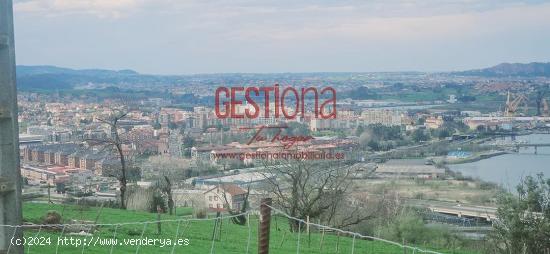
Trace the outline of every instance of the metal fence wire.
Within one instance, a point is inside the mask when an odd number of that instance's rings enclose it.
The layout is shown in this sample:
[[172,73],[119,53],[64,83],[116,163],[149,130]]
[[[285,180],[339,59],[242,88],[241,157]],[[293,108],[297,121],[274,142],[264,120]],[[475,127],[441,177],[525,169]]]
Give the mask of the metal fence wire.
[[[121,233],[124,227],[130,227],[134,230],[133,235],[142,239],[159,237],[159,234],[154,233],[157,224],[159,232],[161,224],[171,228],[161,236],[170,238],[175,241],[184,234],[188,235],[192,242],[194,237],[201,239],[201,248],[205,251],[199,253],[255,253],[254,248],[260,246],[259,237],[261,229],[261,215],[259,210],[251,210],[244,213],[232,215],[224,215],[211,218],[197,218],[185,217],[173,219],[112,223],[102,223],[92,224],[88,223],[0,225],[0,227],[11,228],[13,232],[11,244],[7,248],[6,253],[14,252],[14,244],[18,244],[13,238],[21,229],[25,233],[23,238],[38,238],[43,235],[58,237],[71,236],[82,240],[86,243],[74,248],[69,248],[53,241],[46,251],[38,245],[25,245],[25,253],[97,253],[97,249],[101,248],[101,253],[169,253],[183,253],[174,245],[153,252],[148,248],[142,248],[141,244],[136,245],[134,251],[129,252],[128,248],[121,252],[121,246],[111,244],[98,246],[94,244],[101,238],[114,241],[122,238]],[[358,244],[364,244],[366,240],[381,242],[401,249],[403,253],[428,253],[439,254],[439,252],[428,250],[381,238],[362,234],[315,223],[291,216],[279,209],[270,205],[261,204],[268,208],[269,216],[275,218],[268,223],[275,224],[268,231],[280,231],[277,218],[284,218],[286,225],[288,220],[297,222],[298,231],[292,232],[287,228],[277,234],[280,239],[272,238],[267,252],[286,253],[293,247],[288,244],[284,245],[294,238],[295,251],[290,251],[298,254],[303,253],[323,253],[323,246],[329,247],[326,234],[332,234],[337,240],[334,247],[337,253],[357,253],[377,253],[358,247]],[[233,218],[244,216],[247,220],[245,224],[239,225],[240,241],[234,236],[236,224],[231,224]],[[320,246],[315,250],[310,246],[311,238],[310,232],[314,230]],[[191,234],[190,229],[193,224],[198,225],[193,232],[204,232],[201,236]],[[213,229],[206,228],[205,225],[212,225]],[[344,244],[351,244],[344,248]],[[93,228],[98,230],[89,230]]]

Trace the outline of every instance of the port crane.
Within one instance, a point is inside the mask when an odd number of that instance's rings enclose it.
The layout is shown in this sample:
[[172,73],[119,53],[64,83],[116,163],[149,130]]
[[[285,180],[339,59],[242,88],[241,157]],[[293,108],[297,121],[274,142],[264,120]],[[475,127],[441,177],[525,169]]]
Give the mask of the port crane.
[[506,103],[505,114],[505,116],[514,116],[520,106],[524,106],[524,110],[526,114],[527,113],[528,107],[528,99],[526,95],[522,94],[518,94],[514,95],[512,94],[508,91]]
[[548,103],[546,99],[544,98],[542,99],[543,109],[543,116],[550,116],[550,108]]

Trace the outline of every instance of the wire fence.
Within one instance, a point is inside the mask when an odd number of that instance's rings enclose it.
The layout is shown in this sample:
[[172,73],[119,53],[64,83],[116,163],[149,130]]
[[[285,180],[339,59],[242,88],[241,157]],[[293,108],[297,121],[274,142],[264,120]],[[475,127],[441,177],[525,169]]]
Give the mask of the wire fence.
[[[75,223],[6,225],[0,225],[0,227],[11,229],[11,241],[5,253],[14,253],[17,246],[22,245],[26,253],[46,254],[51,253],[130,253],[141,254],[152,253],[156,254],[167,253],[256,253],[258,246],[259,216],[256,210],[234,215],[221,215],[209,218],[199,218],[185,217],[139,221],[125,221],[123,212],[119,222],[111,223],[91,223],[87,222]],[[269,253],[432,253],[440,253],[409,245],[311,222],[291,216],[274,207],[269,206],[273,219],[271,223]],[[245,217],[247,222],[242,225],[235,224],[233,218]],[[290,230],[290,221],[298,222],[298,230]],[[129,217],[136,212],[127,211]]]
[[[83,223],[47,224],[0,225],[0,227],[12,229],[10,244],[7,248],[5,253],[12,253],[17,245],[23,246],[26,253],[121,253],[181,253],[190,250],[199,251],[196,253],[225,253],[222,248],[227,247],[233,248],[234,237],[225,238],[229,236],[228,232],[237,227],[241,228],[246,227],[248,234],[245,248],[233,253],[249,253],[251,250],[250,246],[253,239],[251,229],[254,222],[248,221],[247,225],[237,226],[231,223],[232,218],[244,216],[254,221],[255,217],[249,215],[255,211],[233,215],[223,215],[211,218],[184,218],[113,223]],[[16,237],[18,233],[23,233],[23,237]],[[224,239],[226,244],[218,246]],[[196,226],[194,230],[190,230],[192,226]],[[222,231],[222,225],[226,229]]]
[[355,250],[356,244],[356,238],[365,239],[386,243],[390,245],[397,246],[398,248],[405,249],[412,251],[412,253],[424,253],[441,254],[441,253],[412,246],[372,236],[365,235],[355,232],[348,231],[320,224],[309,222],[305,220],[291,216],[284,212],[272,206],[267,205],[276,213],[288,219],[298,222],[297,253],[300,253],[300,245],[302,229],[302,224],[308,228],[314,227],[320,232],[336,232],[340,236],[347,236],[352,238],[351,245],[351,253],[353,254]]

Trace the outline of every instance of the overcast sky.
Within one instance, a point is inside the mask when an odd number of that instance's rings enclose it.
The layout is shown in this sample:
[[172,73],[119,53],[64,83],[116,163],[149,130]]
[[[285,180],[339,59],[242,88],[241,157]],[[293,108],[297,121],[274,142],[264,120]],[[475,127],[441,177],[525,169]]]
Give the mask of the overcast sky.
[[550,62],[550,1],[468,0],[366,0],[362,1],[342,0],[326,1],[268,0],[263,1],[243,0],[14,0],[17,63],[27,65],[53,65],[74,68],[132,69],[142,73],[169,74],[236,72],[311,72],[334,71],[444,71],[486,67],[503,62]]

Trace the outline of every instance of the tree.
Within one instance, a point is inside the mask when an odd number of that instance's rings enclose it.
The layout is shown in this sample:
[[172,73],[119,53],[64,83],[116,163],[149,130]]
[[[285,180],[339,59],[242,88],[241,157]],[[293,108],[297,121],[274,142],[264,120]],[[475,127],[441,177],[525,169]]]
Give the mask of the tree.
[[125,155],[122,146],[124,142],[120,137],[119,132],[119,121],[124,118],[128,113],[120,111],[112,115],[111,115],[109,119],[96,118],[101,122],[108,125],[111,129],[111,133],[110,137],[106,138],[98,139],[87,139],[88,143],[93,146],[102,146],[106,149],[110,149],[115,150],[119,158],[121,164],[120,173],[116,175],[118,181],[120,185],[120,209],[126,209],[125,196],[127,188],[127,163]]
[[289,122],[286,129],[283,130],[283,134],[288,135],[299,136],[297,135],[303,136],[311,135],[310,130],[306,124],[304,124],[296,122]]
[[371,149],[376,151],[380,150],[380,143],[374,140],[370,140],[367,144],[367,146],[371,148]]
[[243,204],[240,208],[240,210],[232,208],[231,204],[229,203],[225,189],[223,187],[223,192],[222,194],[224,201],[225,206],[230,215],[232,216],[231,219],[235,224],[240,225],[245,225],[247,221],[247,218],[245,214],[244,214],[248,208],[249,207],[249,203],[250,185],[249,186],[248,184],[247,189],[245,196],[243,200]]
[[185,135],[182,141],[183,145],[182,145],[184,150],[184,154],[186,157],[190,157],[191,155],[191,149],[195,144],[195,140],[191,137],[189,135]]
[[412,138],[415,142],[426,141],[427,141],[429,137],[428,136],[423,129],[417,129],[415,130],[414,130],[412,134],[411,133]]
[[372,133],[369,131],[365,131],[361,133],[359,137],[359,143],[360,147],[365,148],[367,147],[372,140]]
[[398,140],[402,138],[400,126],[387,126],[380,124],[374,124],[368,126],[368,129],[371,130],[373,137],[376,137],[377,141]]
[[185,180],[188,176],[185,174],[190,174],[190,163],[188,160],[163,156],[155,156],[150,158],[144,163],[144,167],[149,169],[153,175],[149,175],[150,178],[156,179],[154,186],[155,189],[158,190],[165,199],[168,207],[169,214],[172,215],[174,210],[175,204],[172,191],[174,182]]
[[550,179],[544,179],[543,174],[538,174],[536,177],[528,176],[517,186],[517,195],[513,195],[509,193],[501,195],[498,200],[499,205],[497,213],[498,218],[493,225],[494,230],[490,235],[492,245],[491,250],[496,253],[544,253],[550,246]]
[[152,125],[155,130],[161,129],[162,126],[161,125],[158,121],[154,121],[156,122]]
[[442,128],[434,129],[432,131],[432,136],[434,136],[438,138],[439,139],[444,139],[451,136],[454,131],[452,129],[443,127]]
[[174,203],[172,191],[172,184],[169,177],[165,175],[164,174],[163,178],[157,180],[154,187],[160,192],[162,196],[165,196],[167,200],[168,210],[170,215],[172,215],[174,211]]
[[[264,170],[262,173],[267,180],[267,190],[274,195],[273,203],[287,214],[304,220],[309,216],[310,219],[316,218],[326,224],[341,228],[357,224],[371,218],[371,214],[366,214],[364,209],[358,206],[352,207],[347,206],[351,184],[351,167],[343,162],[315,162],[299,160],[289,160],[282,164],[264,165]],[[300,224],[294,220],[289,220],[290,228],[291,231],[298,231]],[[345,208],[345,212],[341,211]]]
[[355,136],[358,136],[362,135],[362,134],[365,130],[366,129],[362,126],[364,125],[359,125],[355,130]]

